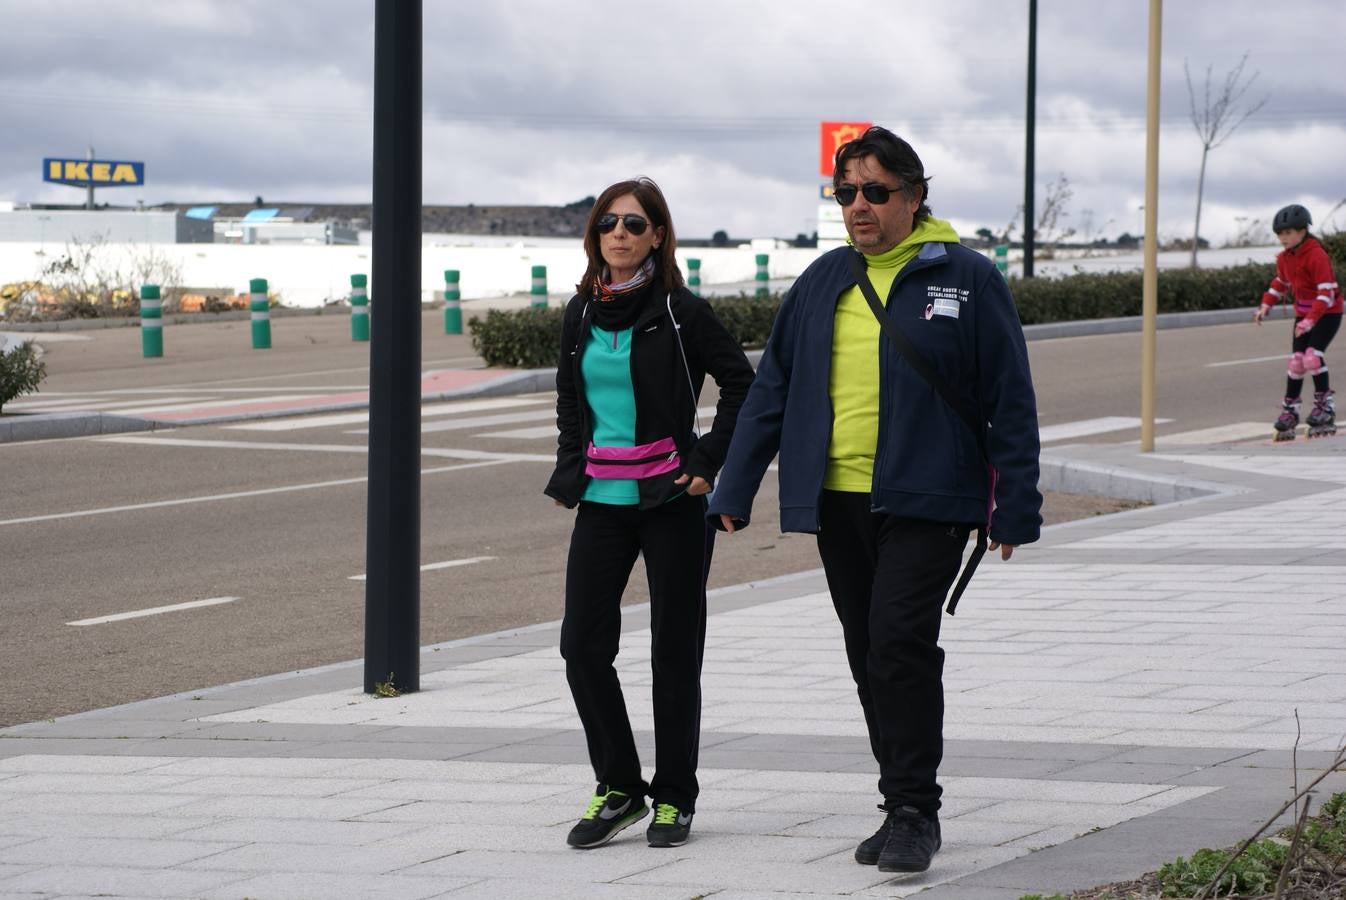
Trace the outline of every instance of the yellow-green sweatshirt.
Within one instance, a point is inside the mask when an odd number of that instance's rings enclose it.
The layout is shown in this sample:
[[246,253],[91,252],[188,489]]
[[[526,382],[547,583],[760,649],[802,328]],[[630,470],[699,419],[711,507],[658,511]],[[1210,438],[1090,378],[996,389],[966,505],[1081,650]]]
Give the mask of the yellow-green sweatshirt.
[[[838,301],[835,314],[829,389],[833,411],[832,427],[824,489],[870,493],[878,432],[879,386],[879,341],[883,339],[879,324],[858,285],[843,292]],[[886,302],[891,287],[902,267],[915,257],[923,244],[931,242],[959,242],[957,234],[948,222],[928,216],[897,246],[883,254],[865,257],[869,279],[879,297]]]

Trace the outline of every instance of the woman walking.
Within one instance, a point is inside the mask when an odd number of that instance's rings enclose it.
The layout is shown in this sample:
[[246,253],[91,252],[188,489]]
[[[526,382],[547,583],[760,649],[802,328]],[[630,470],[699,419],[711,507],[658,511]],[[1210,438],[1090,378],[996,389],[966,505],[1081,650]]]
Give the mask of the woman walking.
[[[718,320],[708,304],[688,291],[674,259],[675,230],[664,198],[656,183],[642,177],[609,186],[596,200],[584,234],[588,268],[565,312],[557,377],[558,464],[544,492],[566,508],[578,507],[568,558],[561,651],[598,786],[567,842],[575,848],[596,848],[648,814],[647,795],[656,813],[646,835],[651,846],[679,846],[687,841],[697,798],[701,666],[706,626],[705,587],[715,533],[706,524],[706,497],[722,464],[738,411],[754,374],[740,346]],[[649,583],[656,759],[653,779],[645,782],[614,662],[620,638],[620,601],[637,556],[643,554]],[[712,426],[701,434],[696,409],[705,375],[714,378],[720,394]]]

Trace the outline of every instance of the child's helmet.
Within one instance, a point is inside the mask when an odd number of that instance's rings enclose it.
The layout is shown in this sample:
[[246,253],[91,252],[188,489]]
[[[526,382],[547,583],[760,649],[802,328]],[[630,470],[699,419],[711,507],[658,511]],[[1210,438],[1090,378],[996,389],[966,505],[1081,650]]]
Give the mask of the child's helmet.
[[1307,229],[1312,220],[1309,212],[1304,206],[1297,204],[1291,204],[1280,209],[1274,216],[1272,227],[1273,231],[1277,233],[1289,229]]

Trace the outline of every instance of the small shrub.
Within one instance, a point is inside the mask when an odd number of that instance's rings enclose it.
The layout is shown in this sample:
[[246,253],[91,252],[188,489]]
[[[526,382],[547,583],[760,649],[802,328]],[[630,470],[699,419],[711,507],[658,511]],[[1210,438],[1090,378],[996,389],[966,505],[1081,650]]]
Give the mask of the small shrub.
[[30,341],[6,352],[0,352],[0,412],[9,401],[25,394],[37,391],[41,382],[46,376],[45,363],[38,359],[36,350]]
[[781,296],[776,293],[764,298],[740,294],[732,297],[708,297],[708,302],[718,318],[742,346],[751,347],[765,346],[781,302]]
[[508,311],[488,310],[484,320],[474,316],[468,322],[473,347],[490,366],[526,368],[554,368],[558,363],[563,315],[563,308],[546,307]]

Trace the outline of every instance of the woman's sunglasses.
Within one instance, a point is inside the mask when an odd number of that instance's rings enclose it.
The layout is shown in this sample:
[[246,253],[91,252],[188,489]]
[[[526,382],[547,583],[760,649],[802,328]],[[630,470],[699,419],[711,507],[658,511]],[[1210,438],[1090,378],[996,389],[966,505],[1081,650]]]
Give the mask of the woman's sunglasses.
[[879,205],[885,204],[889,200],[892,193],[900,191],[902,186],[891,188],[876,182],[868,182],[858,188],[854,185],[848,184],[837,186],[834,190],[834,197],[841,206],[849,206],[854,202],[858,194],[862,194],[868,203]]
[[596,222],[596,230],[601,234],[611,233],[616,227],[619,221],[623,221],[626,231],[633,235],[638,236],[644,233],[649,225],[648,219],[636,214],[616,214],[609,213],[599,216]]

